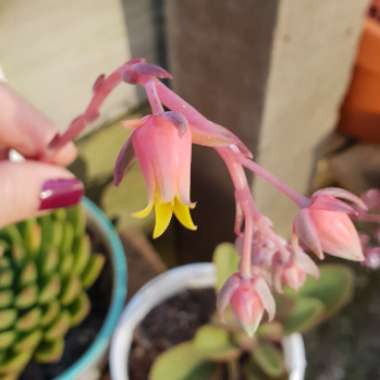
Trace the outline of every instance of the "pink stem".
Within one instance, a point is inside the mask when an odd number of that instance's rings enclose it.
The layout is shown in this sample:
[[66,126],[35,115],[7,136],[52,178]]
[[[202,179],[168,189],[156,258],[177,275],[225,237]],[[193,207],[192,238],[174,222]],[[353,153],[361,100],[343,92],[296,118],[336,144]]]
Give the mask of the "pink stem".
[[244,218],[243,249],[239,267],[242,277],[246,278],[250,278],[252,274],[252,253],[253,235],[254,231],[253,226],[253,222],[258,219],[260,215],[256,208],[248,183],[246,175],[243,168],[239,162],[237,161],[229,148],[218,148],[216,150],[225,163],[233,183],[235,190],[236,203],[237,203],[236,207],[240,208]]
[[247,168],[253,172],[258,176],[262,178],[272,185],[280,192],[287,196],[291,200],[299,207],[306,207],[310,202],[308,198],[300,194],[283,182],[269,172],[254,161],[241,157],[240,160],[243,165]]
[[154,80],[150,80],[143,84],[143,85],[145,89],[148,100],[152,110],[153,115],[154,114],[159,114],[163,112],[164,110],[157,92],[156,84]]
[[107,77],[103,75],[97,79],[94,85],[94,93],[84,112],[72,121],[66,131],[62,135],[58,135],[50,142],[49,147],[50,150],[57,150],[80,135],[80,134],[90,122],[92,122],[98,118],[100,108],[108,96],[114,89],[118,85],[123,82],[123,75],[127,67],[128,63],[125,63],[114,71]]

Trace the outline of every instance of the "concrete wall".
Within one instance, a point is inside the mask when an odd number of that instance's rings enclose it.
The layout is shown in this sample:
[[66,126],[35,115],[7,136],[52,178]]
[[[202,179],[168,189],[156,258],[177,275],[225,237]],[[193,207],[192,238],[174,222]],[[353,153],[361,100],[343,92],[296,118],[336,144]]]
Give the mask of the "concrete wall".
[[[155,60],[155,42],[153,36],[152,13],[151,2],[147,0],[136,1],[130,0],[50,0],[2,0],[0,6],[0,62],[10,82],[23,94],[48,115],[63,129],[73,117],[81,111],[89,98],[92,84],[100,73],[110,71],[128,59],[134,54],[143,55]],[[138,103],[136,89],[131,86],[124,86],[111,97],[106,106],[103,120],[119,116]]]

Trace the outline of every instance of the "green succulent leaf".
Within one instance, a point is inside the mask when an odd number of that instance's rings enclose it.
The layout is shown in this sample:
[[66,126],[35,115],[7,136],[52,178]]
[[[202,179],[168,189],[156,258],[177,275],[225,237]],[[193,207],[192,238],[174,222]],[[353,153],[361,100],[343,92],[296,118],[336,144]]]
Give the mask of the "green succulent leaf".
[[103,267],[105,262],[105,257],[101,254],[92,254],[88,262],[87,268],[85,270],[82,274],[82,283],[85,289],[86,289],[92,286],[98,277]]
[[44,284],[41,288],[41,289],[39,297],[39,301],[42,305],[43,304],[50,302],[56,298],[59,294],[61,290],[61,280],[59,274],[52,274],[47,280],[46,279]]
[[234,245],[230,243],[223,243],[218,246],[214,252],[213,257],[213,262],[215,266],[217,278],[216,283],[216,288],[219,289],[223,286],[226,280],[234,273],[238,270],[239,257],[237,253],[236,249]]
[[39,324],[41,319],[42,313],[40,308],[38,307],[33,307],[35,308],[31,309],[23,315],[19,317],[16,323],[16,329],[21,332],[30,330],[36,328]]
[[49,328],[47,328],[44,334],[44,339],[47,341],[53,341],[64,336],[70,327],[71,319],[69,313],[66,311],[62,311],[60,315],[58,317],[52,324]]
[[149,380],[191,380],[208,379],[216,367],[211,363],[205,362],[203,357],[195,350],[192,342],[185,342],[173,347],[157,357],[153,365],[149,374]]
[[254,361],[260,368],[265,374],[271,377],[278,377],[285,373],[285,367],[283,355],[282,350],[271,343],[263,341],[259,341],[261,342],[257,345],[252,353],[252,357]]
[[13,298],[14,294],[12,290],[8,289],[6,290],[0,290],[0,309],[9,308],[12,304],[14,299]]
[[16,309],[3,309],[5,310],[0,310],[0,331],[4,330],[10,327],[16,322],[17,318],[17,313]]
[[24,248],[21,244],[17,243],[16,243],[12,246],[11,250],[13,262],[17,264],[17,265],[21,265],[26,259],[27,256]]
[[6,289],[11,287],[13,283],[14,278],[14,274],[12,270],[13,269],[8,269],[8,270],[1,273],[0,274],[0,289]]
[[206,359],[214,361],[227,361],[239,356],[241,349],[233,344],[229,333],[224,328],[209,324],[210,325],[205,325],[198,329],[193,340],[194,349]]
[[37,347],[41,340],[43,336],[43,334],[41,330],[34,330],[27,332],[18,336],[16,344],[14,346],[14,350],[17,351],[22,351],[26,350],[31,351],[35,349]]
[[71,320],[71,326],[75,326],[82,322],[87,315],[89,314],[91,306],[90,301],[87,295],[83,292],[77,299],[73,301],[71,305],[68,306],[68,310],[70,314]]
[[53,301],[44,306],[43,310],[43,314],[41,320],[41,324],[44,328],[45,327],[49,325],[56,319],[57,319],[59,314],[61,310],[61,306],[59,302],[57,301]]
[[309,278],[299,292],[299,296],[303,297],[304,296],[317,299],[322,302],[325,308],[325,313],[324,318],[330,317],[346,304],[349,302],[352,297],[353,292],[354,276],[352,270],[347,266],[335,264],[325,264],[320,267],[320,278],[318,279]]
[[63,305],[67,305],[73,302],[73,300],[79,296],[82,291],[82,284],[80,280],[77,276],[76,274],[72,274],[72,275],[65,279],[62,288],[61,297],[60,295],[61,302]]
[[62,356],[64,349],[64,341],[62,338],[52,341],[46,341],[42,342],[35,352],[34,357],[38,363],[50,363],[59,361]]
[[11,330],[7,331],[0,332],[0,350],[3,350],[9,348],[7,347],[11,347],[12,343],[16,340],[17,335],[15,331]]
[[28,284],[36,282],[38,276],[38,272],[36,266],[36,264],[32,261],[28,261],[30,262],[25,263],[23,268],[21,270],[19,277],[19,285],[22,286],[28,285]]
[[91,247],[90,240],[88,236],[84,236],[80,239],[77,239],[76,245],[75,243],[74,246],[74,255],[73,272],[78,275],[81,275],[88,264],[91,252]]
[[80,207],[76,206],[68,209],[67,210],[67,219],[73,227],[74,231],[74,236],[82,236],[85,231],[86,218],[83,209]]
[[30,256],[35,256],[39,250],[41,245],[41,229],[40,225],[36,223],[35,219],[30,219],[21,223],[20,229],[23,236],[24,246],[26,250]]
[[312,298],[300,297],[296,299],[291,312],[288,315],[283,322],[285,335],[291,334],[295,332],[304,332],[308,330],[313,327],[321,321],[325,312],[325,308],[323,304],[320,300]]
[[7,355],[1,360],[0,365],[0,374],[7,375],[14,373],[20,373],[27,363],[30,361],[31,357],[31,353],[27,351],[24,351],[20,352],[12,352]]
[[20,292],[16,295],[15,302],[15,306],[20,309],[24,309],[33,306],[38,300],[38,289],[37,285],[27,285],[19,291]]
[[59,256],[58,250],[55,248],[50,248],[52,249],[47,249],[43,254],[42,252],[39,259],[40,263],[41,272],[43,276],[48,276],[52,273],[56,271],[59,261],[60,257]]
[[74,260],[73,254],[66,252],[61,259],[60,266],[60,274],[64,277],[68,276],[72,271],[73,264]]
[[63,256],[71,252],[72,250],[74,239],[74,229],[72,225],[68,223],[64,224],[63,236],[60,249],[61,255],[62,256]]

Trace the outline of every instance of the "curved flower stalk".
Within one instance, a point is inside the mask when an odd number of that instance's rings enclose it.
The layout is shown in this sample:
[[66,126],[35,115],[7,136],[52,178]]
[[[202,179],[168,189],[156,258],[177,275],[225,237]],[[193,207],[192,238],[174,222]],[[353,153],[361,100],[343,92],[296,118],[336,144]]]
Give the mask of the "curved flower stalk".
[[[318,191],[309,198],[299,194],[255,162],[250,151],[239,138],[227,129],[209,120],[159,80],[163,78],[171,78],[171,74],[158,66],[146,63],[143,59],[134,59],[124,64],[108,76],[101,75],[94,84],[94,94],[84,113],[75,119],[65,133],[52,141],[51,150],[61,146],[79,134],[87,124],[98,116],[100,107],[109,93],[122,82],[144,86],[152,113],[140,119],[126,122],[125,126],[132,129],[131,137],[122,147],[115,165],[114,182],[119,184],[133,157],[137,159],[143,173],[148,190],[148,207],[135,215],[142,218],[154,209],[156,218],[153,236],[159,237],[168,226],[173,214],[187,228],[195,231],[196,227],[191,218],[190,209],[196,205],[190,201],[190,179],[191,145],[196,144],[213,148],[224,162],[234,185],[236,208],[235,231],[240,258],[239,272],[226,281],[220,294],[218,304],[221,313],[230,304],[237,319],[250,335],[254,333],[266,310],[272,319],[276,308],[270,288],[281,292],[284,285],[297,289],[303,284],[307,275],[318,277],[318,268],[305,251],[312,251],[320,260],[327,254],[360,262],[364,258],[358,234],[351,219],[370,217],[365,201],[342,189],[331,188]],[[274,232],[271,221],[257,210],[246,175],[246,169],[267,181],[299,207],[299,211],[294,221],[292,237],[289,242]]]

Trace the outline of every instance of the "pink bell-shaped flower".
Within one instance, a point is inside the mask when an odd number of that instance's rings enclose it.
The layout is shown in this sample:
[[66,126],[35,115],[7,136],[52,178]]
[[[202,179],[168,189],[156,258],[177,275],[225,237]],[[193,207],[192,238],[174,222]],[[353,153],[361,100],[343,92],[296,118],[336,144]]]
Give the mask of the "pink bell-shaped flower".
[[[332,188],[328,188],[315,192],[312,197],[309,205],[301,209],[297,215],[294,222],[294,230],[304,247],[310,250],[321,259],[325,258],[323,252],[335,256],[355,261],[362,261],[364,258],[358,234],[349,215],[355,215],[358,209],[366,210],[366,207],[362,200],[349,192],[342,189]],[[339,198],[352,202],[353,206],[340,200]]]
[[269,320],[273,319],[275,312],[275,302],[270,290],[265,280],[261,277],[250,279],[244,279],[238,273],[234,273],[226,282],[218,294],[218,310],[221,316],[229,304],[230,305],[236,319],[249,336],[253,336],[264,315],[264,311],[267,311]]

